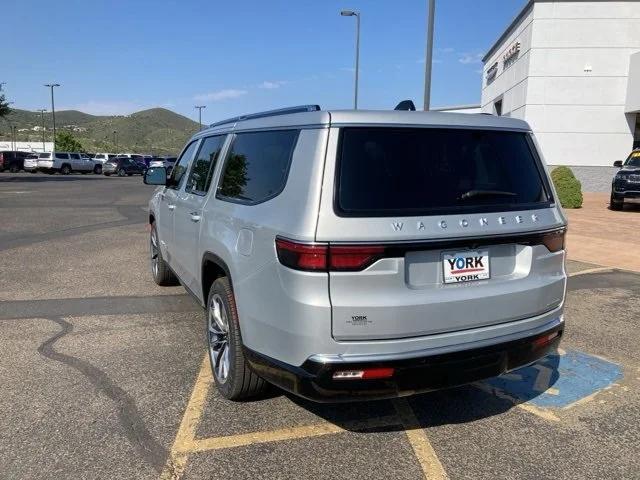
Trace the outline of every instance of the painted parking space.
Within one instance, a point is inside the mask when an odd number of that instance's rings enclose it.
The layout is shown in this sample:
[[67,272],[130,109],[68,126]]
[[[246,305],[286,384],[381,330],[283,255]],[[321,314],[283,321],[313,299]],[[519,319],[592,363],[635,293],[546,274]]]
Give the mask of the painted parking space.
[[532,365],[499,377],[493,378],[483,382],[486,386],[499,391],[520,402],[526,402],[540,408],[553,408],[558,409],[567,408],[585,399],[593,396],[622,379],[623,375],[621,366],[599,357],[575,350],[570,350],[559,354],[550,355]]

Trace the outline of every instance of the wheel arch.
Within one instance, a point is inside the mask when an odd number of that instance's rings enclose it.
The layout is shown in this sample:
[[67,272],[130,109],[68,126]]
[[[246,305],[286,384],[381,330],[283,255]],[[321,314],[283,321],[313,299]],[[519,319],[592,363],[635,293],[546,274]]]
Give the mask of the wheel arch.
[[214,281],[222,277],[227,277],[233,290],[233,282],[229,267],[226,262],[212,252],[206,251],[203,255],[201,266],[201,279],[202,297],[206,306],[209,291]]

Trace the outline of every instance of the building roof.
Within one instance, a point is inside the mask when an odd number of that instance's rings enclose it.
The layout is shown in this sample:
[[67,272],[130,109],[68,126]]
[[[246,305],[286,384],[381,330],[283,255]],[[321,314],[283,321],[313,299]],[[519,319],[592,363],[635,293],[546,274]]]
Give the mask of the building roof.
[[519,23],[522,19],[522,18],[528,14],[530,9],[536,1],[541,1],[539,0],[529,0],[522,9],[505,30],[495,42],[492,46],[487,52],[482,59],[484,64],[488,59],[505,39]]

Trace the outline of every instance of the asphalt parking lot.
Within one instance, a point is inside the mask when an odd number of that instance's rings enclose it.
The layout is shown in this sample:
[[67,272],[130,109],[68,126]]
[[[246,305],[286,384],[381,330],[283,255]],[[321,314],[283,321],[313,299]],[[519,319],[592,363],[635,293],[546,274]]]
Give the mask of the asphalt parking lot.
[[273,390],[264,400],[233,404],[216,396],[205,359],[204,316],[181,287],[163,288],[155,286],[148,271],[146,205],[153,188],[143,185],[140,177],[67,176],[0,173],[0,379],[0,479],[52,478],[217,478],[473,479],[514,478],[640,478],[640,274],[570,261],[566,333],[560,353],[528,368],[478,384],[398,400],[340,405],[316,405]]

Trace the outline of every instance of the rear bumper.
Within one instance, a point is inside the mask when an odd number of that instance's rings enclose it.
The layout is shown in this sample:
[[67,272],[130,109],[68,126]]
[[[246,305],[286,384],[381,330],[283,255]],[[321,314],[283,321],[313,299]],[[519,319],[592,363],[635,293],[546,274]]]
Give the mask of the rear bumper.
[[[266,380],[285,390],[313,401],[322,402],[339,402],[391,398],[453,387],[500,375],[530,364],[556,350],[563,334],[564,322],[560,322],[542,333],[488,346],[447,353],[397,360],[349,363],[345,362],[325,362],[309,359],[300,367],[292,366],[260,354],[245,347],[244,353],[252,369]],[[380,380],[362,380],[358,379],[334,380],[333,375],[335,371],[362,370],[372,368],[394,368],[394,373],[391,378]],[[544,342],[551,334],[558,334],[550,340]]]

